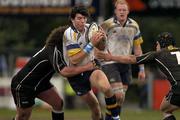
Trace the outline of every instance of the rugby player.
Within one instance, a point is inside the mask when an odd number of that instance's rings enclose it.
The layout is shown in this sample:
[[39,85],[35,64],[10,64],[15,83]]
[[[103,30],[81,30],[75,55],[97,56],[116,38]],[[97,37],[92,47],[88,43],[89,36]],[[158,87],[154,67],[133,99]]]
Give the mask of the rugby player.
[[[88,39],[86,35],[88,30],[89,24],[87,24],[87,20],[89,16],[89,13],[87,9],[83,6],[75,6],[72,10],[70,14],[70,22],[71,26],[64,31],[64,54],[66,59],[67,65],[71,66],[75,66],[84,65],[91,61],[94,61],[94,55],[93,51],[95,46],[99,43],[100,40],[105,37],[105,33],[101,30],[95,33],[92,37],[90,41],[88,41]],[[116,98],[113,93],[110,85],[106,76],[101,70],[97,68],[98,69],[94,69],[91,71],[86,71],[72,77],[68,77],[68,80],[70,84],[76,93],[77,95],[81,97],[83,101],[85,101],[91,110],[92,114],[92,119],[95,120],[100,120],[104,119],[102,117],[99,103],[91,88],[94,87],[98,89],[100,91],[105,95],[105,99],[107,110],[111,111],[113,120],[120,120],[117,110],[117,107]]]
[[62,41],[64,30],[68,27],[60,27],[56,29],[52,31],[52,32],[47,39],[46,42],[45,46],[32,57],[28,62],[18,73],[13,76],[11,84],[11,89],[15,104],[16,104],[16,108],[17,112],[15,118],[12,120],[28,120],[30,117],[33,107],[35,103],[35,98],[38,98],[48,103],[52,108],[52,120],[64,120],[63,104],[63,100],[58,93],[55,87],[51,84],[50,80],[55,72],[56,72],[63,76],[68,77],[78,74],[84,71],[92,70],[94,68],[94,64],[91,62],[85,65],[81,66],[73,67],[74,66],[68,67],[67,66],[63,58],[63,46],[62,48],[63,43]]
[[170,82],[171,86],[171,88],[169,92],[164,98],[161,104],[160,108],[163,113],[164,118],[162,119],[165,120],[176,120],[175,116],[173,115],[173,111],[179,109],[180,105],[180,48],[175,47],[175,40],[170,32],[164,32],[160,34],[159,33],[156,43],[156,51],[152,51],[137,57],[133,55],[126,56],[120,55],[114,55],[106,53],[104,53],[100,51],[96,54],[99,59],[103,59],[107,61],[115,61],[126,64],[138,64],[153,63],[157,65],[163,73],[167,76],[167,80]]
[[[128,55],[132,54],[132,52],[137,56],[141,55],[142,53],[141,45],[143,41],[139,27],[136,21],[131,18],[128,17],[129,11],[129,7],[128,3],[124,0],[116,0],[114,4],[115,9],[114,10],[114,16],[104,21],[101,25],[103,29],[107,35],[107,43],[106,52],[110,52],[113,55]],[[115,61],[109,61],[103,63],[102,69],[105,73],[115,93],[119,107],[119,115],[121,111],[121,108],[125,99],[125,95],[129,85],[132,78],[131,71],[131,66],[127,64],[118,63]],[[144,65],[139,65],[138,80],[143,81],[144,81],[145,78]],[[107,110],[106,116],[106,120],[111,120],[111,113]]]

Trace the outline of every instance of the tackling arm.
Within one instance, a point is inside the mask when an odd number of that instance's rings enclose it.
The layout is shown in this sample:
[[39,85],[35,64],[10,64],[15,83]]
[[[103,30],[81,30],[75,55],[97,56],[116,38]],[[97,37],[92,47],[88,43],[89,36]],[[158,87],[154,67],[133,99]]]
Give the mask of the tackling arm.
[[91,70],[95,67],[93,63],[91,62],[90,62],[87,64],[82,66],[78,66],[64,67],[60,72],[61,75],[65,77],[71,77],[75,75],[79,74],[83,72]]

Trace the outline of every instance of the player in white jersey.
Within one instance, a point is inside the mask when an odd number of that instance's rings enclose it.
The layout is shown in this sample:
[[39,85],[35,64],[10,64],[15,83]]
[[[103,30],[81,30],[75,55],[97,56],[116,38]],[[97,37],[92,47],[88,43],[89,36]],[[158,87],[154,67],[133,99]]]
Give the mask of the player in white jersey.
[[[97,61],[94,59],[93,50],[94,48],[103,37],[105,37],[105,33],[101,30],[95,33],[92,37],[90,41],[89,42],[86,36],[88,28],[88,24],[86,24],[88,16],[89,16],[88,11],[85,7],[81,6],[75,6],[70,13],[71,25],[64,33],[64,54],[66,59],[67,65],[72,66],[86,65],[89,61],[92,61],[93,59],[97,65]],[[118,110],[116,100],[116,98],[113,92],[106,76],[99,68],[93,70],[84,72],[78,75],[72,77],[68,77],[68,80],[70,84],[78,96],[80,96],[88,105],[92,112],[92,119],[95,120],[101,120],[103,119],[101,113],[100,106],[98,101],[91,89],[91,87],[95,87],[100,91],[104,93],[105,97],[106,104],[107,106],[106,107],[111,111],[113,120],[120,120],[117,110]]]
[[[142,54],[141,45],[143,41],[139,28],[138,24],[132,19],[128,18],[129,10],[128,3],[124,0],[117,0],[115,3],[115,9],[114,11],[115,15],[111,18],[103,22],[101,25],[104,31],[106,32],[107,36],[107,45],[106,52],[108,52],[112,54],[113,55],[131,55],[133,50],[134,54],[138,56]],[[111,62],[107,62],[103,63],[103,70],[107,76],[115,93],[118,102],[119,108],[119,112],[120,114],[122,104],[123,104],[125,97],[125,92],[127,91],[129,83],[131,79],[131,72],[130,65],[129,65],[118,63],[114,61],[109,61]],[[144,65],[139,65],[139,73],[138,75],[139,79],[145,79]],[[111,118],[111,113],[107,111],[106,116],[106,120],[110,120]]]

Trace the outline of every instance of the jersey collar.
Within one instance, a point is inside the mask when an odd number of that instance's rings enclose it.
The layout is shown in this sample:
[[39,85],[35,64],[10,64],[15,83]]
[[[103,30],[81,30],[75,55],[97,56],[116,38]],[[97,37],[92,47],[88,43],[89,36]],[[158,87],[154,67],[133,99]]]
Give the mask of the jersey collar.
[[[129,24],[132,23],[131,19],[129,18],[128,17],[125,23],[122,27],[124,27]],[[114,16],[113,19],[114,23],[121,25],[122,24],[118,21],[116,16]]]

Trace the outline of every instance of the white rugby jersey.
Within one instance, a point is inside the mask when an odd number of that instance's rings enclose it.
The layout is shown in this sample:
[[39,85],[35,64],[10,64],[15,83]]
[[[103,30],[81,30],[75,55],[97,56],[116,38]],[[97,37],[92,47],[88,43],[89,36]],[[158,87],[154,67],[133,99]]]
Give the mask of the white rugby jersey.
[[[89,25],[90,24],[86,24],[85,28],[85,32],[84,33],[80,33],[80,32],[76,30],[74,26],[71,26],[65,30],[63,40],[63,48],[64,58],[67,64],[67,65],[71,66],[70,62],[69,61],[69,57],[70,57],[76,54],[82,50],[83,50],[83,49],[89,42],[87,38],[87,32]],[[76,65],[84,65],[93,60],[94,59],[94,55],[93,51],[89,54],[83,59],[81,63],[80,63]]]
[[[101,26],[102,26],[105,31],[107,35],[107,46],[106,50],[107,50],[113,55],[127,55],[132,54],[133,47],[142,43],[143,41],[139,28],[138,24],[132,19],[130,18],[128,18],[124,26],[123,26],[117,21],[115,17],[113,17],[103,22]],[[113,63],[111,62],[105,62],[108,63]]]

